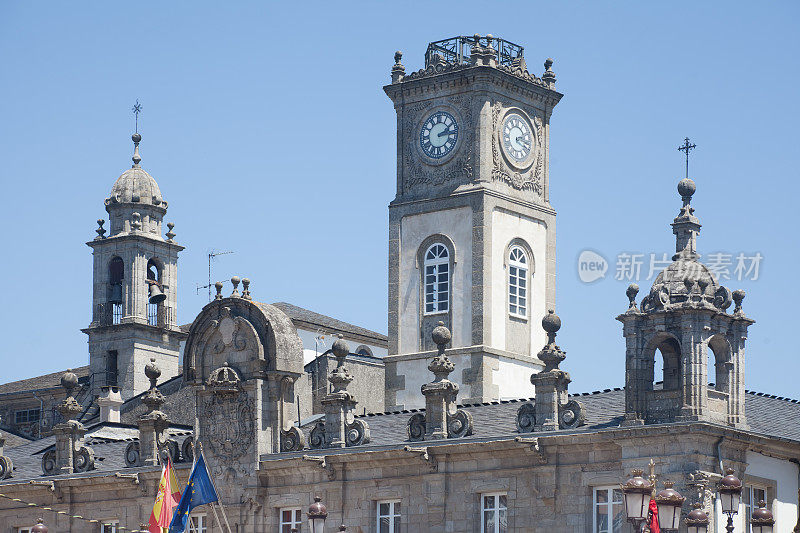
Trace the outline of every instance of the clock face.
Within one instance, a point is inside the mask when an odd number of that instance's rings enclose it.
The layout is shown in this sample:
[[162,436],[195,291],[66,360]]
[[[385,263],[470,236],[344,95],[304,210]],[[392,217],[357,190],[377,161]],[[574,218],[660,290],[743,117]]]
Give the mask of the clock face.
[[502,130],[502,145],[506,153],[513,161],[518,163],[526,160],[532,152],[534,141],[532,130],[530,124],[527,119],[518,113],[509,113],[503,121]]
[[423,124],[420,134],[420,146],[425,155],[434,159],[439,159],[447,155],[455,148],[458,137],[458,125],[454,117],[450,114],[444,111],[437,111],[430,116]]

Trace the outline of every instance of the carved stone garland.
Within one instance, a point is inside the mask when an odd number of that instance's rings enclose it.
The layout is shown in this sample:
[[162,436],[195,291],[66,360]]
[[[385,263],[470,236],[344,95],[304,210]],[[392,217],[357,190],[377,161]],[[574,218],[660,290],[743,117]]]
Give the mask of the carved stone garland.
[[548,335],[548,344],[538,353],[538,357],[546,364],[542,372],[532,375],[530,379],[535,388],[536,400],[522,405],[517,412],[517,428],[519,432],[546,431],[575,428],[583,424],[585,419],[585,411],[583,405],[576,400],[568,398],[568,385],[571,380],[568,373],[559,369],[559,364],[565,359],[566,353],[555,344],[556,333],[561,327],[560,319],[551,309],[542,321],[542,326]]
[[94,469],[94,454],[92,449],[83,442],[87,430],[76,418],[82,409],[74,396],[75,390],[78,386],[78,377],[69,369],[61,378],[61,385],[66,392],[66,398],[59,405],[57,409],[65,421],[56,425],[52,428],[56,439],[55,448],[44,453],[42,459],[42,470],[45,475],[52,475],[77,472],[84,472]]
[[498,135],[499,117],[502,110],[501,102],[496,102],[492,107],[492,151],[493,161],[492,178],[496,181],[500,181],[517,190],[526,191],[531,191],[539,197],[543,197],[543,168],[544,164],[543,133],[540,120],[536,114],[532,116],[532,126],[536,131],[537,142],[536,147],[535,162],[531,168],[521,173],[507,167],[500,152]]
[[332,391],[323,398],[321,402],[325,410],[325,421],[317,423],[310,433],[309,446],[313,448],[350,447],[365,444],[370,441],[370,431],[367,423],[360,419],[355,419],[354,412],[356,400],[346,389],[353,379],[344,365],[346,357],[349,353],[349,347],[341,337],[333,344],[332,351],[337,360],[337,366],[328,378],[333,387]]
[[404,148],[404,164],[406,168],[404,175],[403,192],[408,193],[417,186],[436,187],[460,181],[464,183],[472,181],[474,177],[473,157],[474,135],[473,104],[472,99],[461,96],[457,96],[447,103],[459,108],[463,115],[463,123],[459,129],[460,133],[465,131],[466,137],[460,141],[460,154],[456,154],[451,160],[438,167],[430,167],[424,164],[413,155],[416,151],[416,144],[418,137],[417,127],[419,123],[420,115],[425,113],[435,104],[429,101],[410,106],[405,111],[407,117],[404,124],[404,136],[411,144]]
[[448,438],[458,438],[471,435],[473,431],[472,415],[468,412],[457,408],[456,403],[459,388],[457,384],[447,379],[449,375],[454,369],[454,365],[445,354],[445,347],[451,341],[452,335],[442,322],[432,331],[432,338],[438,349],[438,354],[431,362],[427,368],[436,376],[432,382],[422,385],[421,390],[426,399],[426,414],[418,413],[411,416],[407,424],[407,432],[408,440],[413,441],[433,440]]

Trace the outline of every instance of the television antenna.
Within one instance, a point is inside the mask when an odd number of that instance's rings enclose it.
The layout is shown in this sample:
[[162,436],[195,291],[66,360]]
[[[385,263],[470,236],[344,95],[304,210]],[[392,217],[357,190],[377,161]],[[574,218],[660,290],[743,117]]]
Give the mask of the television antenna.
[[212,299],[212,260],[218,256],[232,254],[235,252],[231,251],[217,251],[211,250],[208,254],[208,283],[205,285],[197,285],[196,290],[198,295],[200,289],[208,289],[208,301],[210,302]]

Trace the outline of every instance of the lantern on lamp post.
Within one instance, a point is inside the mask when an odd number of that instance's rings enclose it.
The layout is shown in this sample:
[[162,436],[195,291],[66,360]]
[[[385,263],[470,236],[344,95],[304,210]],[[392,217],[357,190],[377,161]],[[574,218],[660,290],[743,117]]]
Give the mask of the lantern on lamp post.
[[327,509],[325,505],[321,503],[321,497],[314,497],[314,503],[309,508],[307,515],[309,521],[310,533],[324,533],[324,528],[327,517]]
[[742,486],[742,482],[734,474],[734,470],[730,468],[725,471],[726,474],[720,481],[717,488],[723,513],[728,516],[726,531],[730,533],[734,532],[733,519],[733,515],[737,514],[741,500]]
[[624,496],[625,509],[628,521],[632,523],[638,531],[640,530],[648,515],[649,506],[649,502],[654,486],[651,482],[642,477],[643,473],[642,469],[633,469],[632,476],[621,488]]
[[48,533],[48,526],[44,525],[42,517],[37,519],[37,524],[30,529],[31,533]]
[[763,500],[758,503],[759,507],[753,511],[751,521],[752,533],[773,533],[774,523],[775,523],[772,512],[766,508],[766,504]]
[[658,520],[660,528],[664,530],[675,530],[679,529],[681,514],[681,509],[685,499],[682,495],[672,488],[674,484],[670,481],[664,482],[665,488],[654,497],[658,511]]
[[693,509],[687,516],[685,521],[687,526],[687,533],[708,533],[709,520],[708,516],[702,509],[702,505],[699,501],[693,504]]

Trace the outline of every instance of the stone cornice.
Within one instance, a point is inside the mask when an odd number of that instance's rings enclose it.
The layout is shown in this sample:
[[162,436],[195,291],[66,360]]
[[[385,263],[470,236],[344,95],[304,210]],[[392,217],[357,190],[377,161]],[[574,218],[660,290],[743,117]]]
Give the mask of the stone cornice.
[[135,242],[145,240],[148,244],[157,243],[173,250],[179,252],[185,249],[185,247],[178,244],[159,237],[155,237],[145,232],[139,232],[137,233],[131,233],[119,234],[100,239],[96,239],[86,242],[87,246],[94,248],[97,246],[105,243],[114,242],[122,243],[131,241]]

